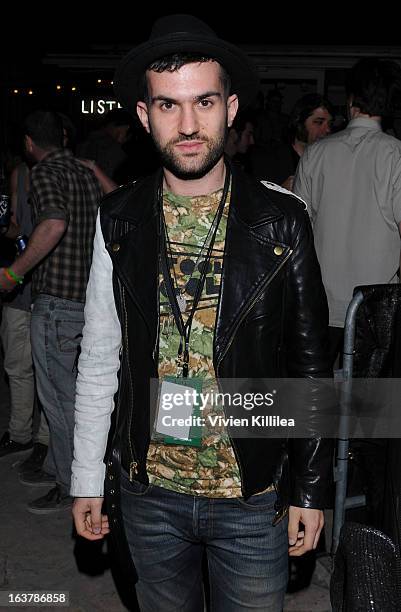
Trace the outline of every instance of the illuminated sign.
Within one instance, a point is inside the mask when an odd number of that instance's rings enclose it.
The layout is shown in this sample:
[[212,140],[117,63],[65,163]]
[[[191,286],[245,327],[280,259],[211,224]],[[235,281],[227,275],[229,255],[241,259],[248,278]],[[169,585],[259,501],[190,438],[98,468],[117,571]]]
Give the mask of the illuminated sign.
[[122,108],[120,104],[116,100],[96,99],[81,99],[81,113],[85,115],[101,115],[106,113],[114,108]]

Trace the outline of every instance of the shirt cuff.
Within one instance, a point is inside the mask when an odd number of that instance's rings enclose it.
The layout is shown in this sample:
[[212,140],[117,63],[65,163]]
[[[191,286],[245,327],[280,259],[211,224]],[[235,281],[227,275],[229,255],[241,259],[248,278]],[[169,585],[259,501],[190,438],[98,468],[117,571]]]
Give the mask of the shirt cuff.
[[67,222],[69,221],[69,216],[67,212],[60,210],[47,210],[49,211],[43,210],[39,215],[36,221],[36,225],[45,220],[52,220],[50,219],[59,220],[63,220]]
[[104,497],[105,466],[103,463],[96,472],[91,472],[87,469],[83,468],[75,468],[75,473],[72,473],[70,493],[72,497]]

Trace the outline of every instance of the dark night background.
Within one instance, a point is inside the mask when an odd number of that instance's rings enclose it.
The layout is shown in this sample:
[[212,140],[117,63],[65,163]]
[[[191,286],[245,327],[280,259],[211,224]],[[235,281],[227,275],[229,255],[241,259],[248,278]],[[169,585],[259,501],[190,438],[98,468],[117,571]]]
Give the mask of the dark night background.
[[[345,10],[341,5],[309,3],[295,9],[290,3],[283,5],[251,2],[231,4],[227,3],[169,3],[167,10],[145,9],[143,3],[70,3],[46,5],[8,6],[8,17],[2,20],[0,85],[2,90],[0,136],[0,145],[2,150],[9,145],[18,126],[28,112],[40,107],[54,108],[70,115],[83,136],[93,125],[88,127],[76,113],[78,97],[113,97],[111,82],[116,62],[133,46],[147,39],[155,19],[163,14],[190,13],[203,19],[222,37],[234,43],[254,48],[275,47],[285,50],[294,45],[306,47],[318,58],[329,46],[337,51],[353,49],[357,58],[360,49],[374,56],[377,52],[401,59],[401,37],[398,33],[398,20],[389,14],[382,13],[376,8],[359,7],[360,13],[351,15],[348,6]],[[62,85],[62,91],[56,92],[56,84]],[[78,91],[71,93],[71,86],[76,86]],[[340,72],[336,78],[340,81],[343,77]],[[97,79],[102,79],[102,84],[97,84]],[[14,89],[18,89],[18,95],[13,94]],[[28,96],[29,88],[34,92]]]
[[[154,21],[162,15],[181,12],[194,14],[206,21],[221,37],[238,44],[271,45],[356,46],[354,45],[388,47],[401,46],[401,35],[397,20],[388,13],[383,14],[380,10],[361,7],[359,14],[348,15],[349,7],[345,8],[333,4],[305,3],[302,8],[295,8],[289,3],[282,7],[264,2],[246,2],[244,7],[238,1],[235,5],[228,3],[202,3],[215,10],[197,10],[201,3],[169,3],[167,10],[146,9],[142,3],[89,4],[77,3],[53,4],[52,9],[37,9],[37,5],[24,7],[21,13],[9,6],[11,18],[3,20],[1,42],[3,62],[6,76],[14,82],[29,80],[34,84],[49,76],[62,73],[40,63],[48,54],[69,53],[85,53],[107,46],[111,49],[123,47],[128,48],[147,39]],[[68,71],[71,77],[75,71]]]

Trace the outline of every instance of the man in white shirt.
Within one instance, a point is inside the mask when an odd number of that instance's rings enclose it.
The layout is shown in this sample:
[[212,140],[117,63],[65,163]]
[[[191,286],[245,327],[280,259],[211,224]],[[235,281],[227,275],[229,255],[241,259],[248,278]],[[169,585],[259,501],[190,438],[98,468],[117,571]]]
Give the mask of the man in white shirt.
[[346,129],[319,141],[307,148],[300,161],[294,183],[294,192],[310,203],[316,250],[320,264],[329,305],[331,336],[333,344],[333,359],[340,348],[347,307],[352,297],[354,287],[358,285],[393,282],[397,278],[396,273],[399,266],[400,242],[399,230],[401,221],[401,141],[382,132],[381,119],[391,112],[392,96],[400,74],[399,67],[392,62],[374,59],[362,59],[351,70],[348,86],[348,105],[350,121]]

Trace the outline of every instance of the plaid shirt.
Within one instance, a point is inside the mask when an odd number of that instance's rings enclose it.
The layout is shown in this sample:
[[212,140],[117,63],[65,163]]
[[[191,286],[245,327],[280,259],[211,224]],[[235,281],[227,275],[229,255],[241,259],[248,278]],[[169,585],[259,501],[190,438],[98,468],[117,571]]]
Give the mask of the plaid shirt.
[[67,221],[67,229],[60,242],[34,271],[32,286],[33,297],[43,293],[79,302],[84,302],[91,263],[93,242],[97,211],[102,192],[99,184],[92,171],[84,166],[67,149],[59,149],[49,154],[32,169],[30,199],[33,209],[35,226],[47,219],[58,219]]

